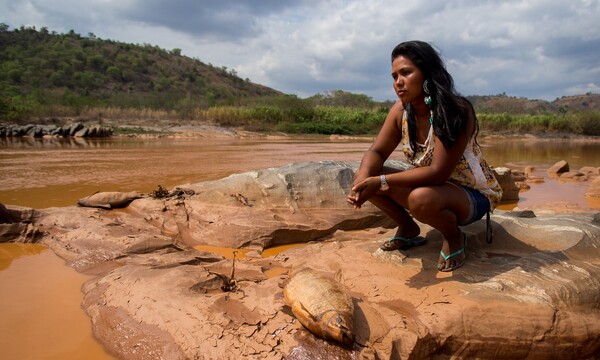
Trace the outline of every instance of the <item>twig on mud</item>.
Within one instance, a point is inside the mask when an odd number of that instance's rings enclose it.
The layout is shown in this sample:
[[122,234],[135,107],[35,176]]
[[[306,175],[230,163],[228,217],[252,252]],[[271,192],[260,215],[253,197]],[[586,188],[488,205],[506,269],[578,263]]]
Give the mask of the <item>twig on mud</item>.
[[227,281],[224,281],[224,285],[222,286],[222,290],[226,292],[234,292],[238,290],[239,288],[235,279],[235,263],[237,251],[233,251],[232,269],[231,276]]
[[158,186],[155,190],[150,193],[151,197],[157,199],[161,199],[165,198],[169,196],[169,192],[164,188],[160,185],[158,185]]
[[236,193],[238,194],[230,194],[231,197],[235,197],[240,203],[246,206],[252,207],[253,206],[245,196],[240,193]]
[[186,222],[190,223],[189,222],[190,218],[190,214],[186,205],[184,199],[181,199],[177,201],[175,205],[178,206],[183,206],[184,211],[186,215]]

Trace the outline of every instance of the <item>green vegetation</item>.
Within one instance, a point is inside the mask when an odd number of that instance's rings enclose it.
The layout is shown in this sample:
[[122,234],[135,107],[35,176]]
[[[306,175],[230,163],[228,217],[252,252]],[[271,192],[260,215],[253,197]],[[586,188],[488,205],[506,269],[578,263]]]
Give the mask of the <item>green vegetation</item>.
[[[110,125],[118,129],[125,125],[134,125],[138,127],[123,127],[125,132],[141,132],[144,126],[200,123],[243,128],[248,130],[270,132],[357,135],[375,134],[379,130],[392,103],[374,101],[366,95],[349,93],[339,90],[300,99],[238,77],[236,71],[203,63],[199,60],[181,55],[181,49],[166,50],[147,44],[137,45],[99,39],[93,33],[83,37],[72,30],[65,35],[42,29],[23,27],[10,31],[8,25],[0,24],[0,123],[48,123],[59,124],[68,118]],[[483,133],[568,133],[586,135],[600,135],[600,111],[590,105],[600,104],[599,95],[587,94],[573,103],[568,97],[551,102],[513,98],[502,95],[469,97],[475,106]]]
[[513,115],[505,113],[499,114],[490,114],[482,113],[478,114],[481,131],[487,133],[543,133],[547,134],[558,133],[563,134],[592,135],[596,136],[600,135],[600,112],[585,111],[568,114],[547,114],[537,115],[523,114]]
[[0,119],[11,121],[22,121],[37,117],[56,116],[78,116],[83,109],[109,107],[162,110],[177,110],[183,117],[190,106],[205,107],[224,104],[233,104],[243,99],[277,95],[277,91],[239,78],[234,71],[205,64],[199,60],[181,56],[181,49],[167,51],[148,44],[136,45],[100,39],[91,34],[84,38],[72,31],[66,34],[51,33],[45,28],[39,29],[22,27],[9,32],[7,24],[0,24]]
[[240,126],[253,131],[277,131],[289,133],[332,134],[373,134],[377,132],[383,123],[388,110],[388,106],[380,106],[376,108],[367,108],[335,106],[328,106],[311,103],[311,99],[302,100],[294,97],[280,97],[261,104],[254,104],[250,106],[222,106],[199,110],[194,114],[194,118],[223,126]]

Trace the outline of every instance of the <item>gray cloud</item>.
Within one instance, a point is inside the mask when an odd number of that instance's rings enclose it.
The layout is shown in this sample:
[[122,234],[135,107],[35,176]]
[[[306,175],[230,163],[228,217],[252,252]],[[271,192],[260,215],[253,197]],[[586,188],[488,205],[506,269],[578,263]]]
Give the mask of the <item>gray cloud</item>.
[[515,0],[493,1],[432,0],[425,2],[414,0],[395,1],[391,0],[305,0],[301,1],[253,0],[198,1],[194,0],[105,0],[101,2],[88,0],[0,0],[1,21],[15,27],[22,25],[42,27],[62,32],[72,29],[84,35],[91,31],[99,37],[127,42],[155,44],[167,49],[181,48],[184,54],[218,66],[226,66],[237,71],[240,76],[287,93],[297,94],[302,97],[337,89],[366,94],[378,100],[394,99],[390,78],[390,51],[400,41],[415,39],[429,41],[439,49],[461,93],[485,95],[505,92],[509,95],[548,99],[590,91],[599,92],[600,85],[600,0]]
[[287,0],[250,0],[246,1],[230,0],[204,1],[174,0],[169,1],[159,0],[135,0],[129,5],[124,14],[126,18],[144,23],[168,28],[194,36],[207,37],[214,40],[238,42],[243,39],[255,37],[261,32],[260,19],[278,13],[285,9],[299,6],[302,2]]

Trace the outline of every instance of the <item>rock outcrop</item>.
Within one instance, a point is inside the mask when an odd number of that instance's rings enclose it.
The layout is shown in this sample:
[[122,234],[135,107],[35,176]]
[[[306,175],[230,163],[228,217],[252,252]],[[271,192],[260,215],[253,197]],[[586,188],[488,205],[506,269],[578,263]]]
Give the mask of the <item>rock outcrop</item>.
[[[497,211],[491,216],[495,242],[490,245],[485,242],[485,219],[463,228],[468,237],[466,265],[450,274],[435,270],[441,244],[440,233],[423,224],[421,235],[428,237],[428,244],[403,252],[381,252],[378,244],[393,233],[392,224],[375,208],[368,205],[357,211],[348,206],[345,201],[357,163],[318,162],[298,164],[238,174],[217,181],[183,185],[167,197],[135,199],[126,209],[110,210],[79,207],[52,208],[35,211],[7,206],[10,215],[24,218],[44,236],[35,240],[47,244],[77,270],[97,276],[84,285],[84,308],[91,318],[95,335],[106,347],[124,359],[236,359],[241,358],[296,359],[319,358],[376,359],[403,358],[592,358],[600,356],[600,225],[598,214],[536,214],[530,211],[512,212]],[[289,269],[304,265],[326,274],[337,273],[354,300],[356,342],[348,348],[313,337],[297,320],[282,300],[282,285]],[[233,260],[217,254],[198,250],[200,245],[251,250]],[[273,256],[260,256],[264,248],[302,242]]]
[[593,180],[585,194],[587,197],[600,198],[600,177],[599,177],[594,180]]
[[519,194],[520,188],[515,184],[515,180],[513,177],[511,169],[504,167],[498,167],[493,169],[495,177],[502,188],[503,192],[501,201],[515,201],[519,199]]
[[0,243],[4,242],[15,241],[26,243],[31,243],[39,241],[43,235],[33,223],[33,219],[35,215],[35,211],[33,209],[17,207],[12,207],[8,208],[4,205],[0,203]]
[[61,126],[53,125],[38,125],[34,124],[20,125],[4,125],[0,124],[0,137],[28,137],[39,138],[47,136],[62,137],[85,137],[89,138],[102,137],[110,137],[113,133],[112,128],[98,125],[87,126],[79,122],[78,123]]
[[549,168],[547,169],[547,173],[552,176],[558,176],[563,173],[568,172],[570,171],[570,167],[568,163],[564,160],[561,160]]

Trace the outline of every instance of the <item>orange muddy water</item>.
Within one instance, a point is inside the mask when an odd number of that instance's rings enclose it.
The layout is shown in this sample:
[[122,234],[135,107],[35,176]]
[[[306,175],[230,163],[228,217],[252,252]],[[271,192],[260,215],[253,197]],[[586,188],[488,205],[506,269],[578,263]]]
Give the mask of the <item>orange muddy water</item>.
[[[292,137],[237,139],[177,138],[120,138],[96,140],[20,139],[0,138],[0,203],[38,208],[75,205],[78,199],[99,191],[139,191],[149,193],[160,185],[166,188],[184,184],[218,179],[232,174],[261,168],[282,166],[294,162],[329,160],[351,161],[360,159],[369,146],[371,139],[359,140],[332,141],[329,137]],[[584,195],[589,183],[569,183],[547,178],[545,170],[559,160],[567,160],[573,170],[586,166],[600,166],[600,141],[512,139],[481,139],[485,155],[491,165],[522,169],[528,165],[535,166],[540,176],[546,176],[546,181],[540,185],[533,185],[530,191],[522,192],[518,206],[534,205],[557,201],[571,201],[586,209],[591,207]],[[404,157],[397,151],[393,156],[399,160]]]
[[0,359],[36,359],[53,360],[76,359],[102,360],[113,359],[92,336],[91,321],[80,306],[84,296],[79,288],[89,278],[64,265],[63,261],[43,245],[27,244],[9,244],[0,244]]
[[[0,203],[37,208],[75,205],[78,199],[99,191],[132,191],[151,192],[160,185],[166,188],[184,184],[218,179],[232,174],[261,168],[282,166],[294,162],[329,160],[351,161],[360,159],[372,140],[332,140],[328,137],[266,137],[246,139],[194,138],[118,138],[98,140],[16,139],[0,138]],[[80,288],[88,278],[65,266],[64,262],[44,247],[33,245],[0,244],[0,357],[8,359],[111,359],[91,335],[91,323],[80,307],[82,296]],[[521,169],[529,165],[534,166],[539,176],[545,177],[544,183],[531,185],[531,190],[521,192],[519,202],[501,205],[504,210],[562,201],[572,203],[586,210],[600,210],[600,202],[584,197],[590,182],[564,182],[549,178],[544,171],[559,160],[567,160],[573,170],[586,166],[600,166],[600,141],[512,139],[480,139],[485,155],[491,165]],[[267,250],[262,256],[268,256],[277,251]],[[393,157],[402,160],[402,155],[396,152]],[[229,253],[231,249],[214,250]]]

